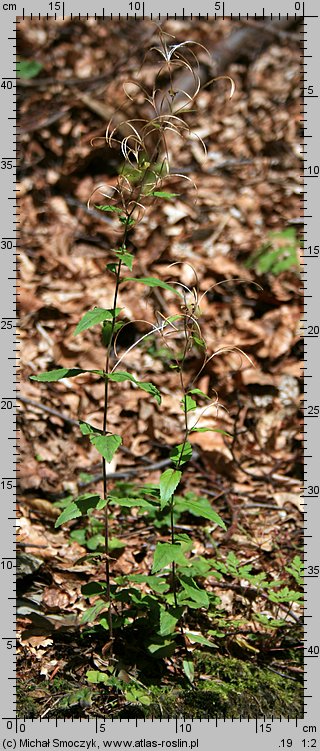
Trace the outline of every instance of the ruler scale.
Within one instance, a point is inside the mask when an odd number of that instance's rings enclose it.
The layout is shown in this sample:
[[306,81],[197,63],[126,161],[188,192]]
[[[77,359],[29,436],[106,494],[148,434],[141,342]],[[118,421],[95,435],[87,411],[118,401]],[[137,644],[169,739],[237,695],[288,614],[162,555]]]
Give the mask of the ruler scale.
[[[228,749],[240,745],[248,751],[256,748],[257,738],[261,749],[319,749],[317,720],[320,691],[320,627],[319,580],[320,557],[317,532],[320,527],[320,480],[317,451],[320,441],[320,401],[317,390],[319,363],[320,311],[318,288],[320,245],[317,217],[319,210],[320,150],[317,128],[320,122],[319,47],[319,20],[317,0],[287,0],[279,12],[279,6],[271,3],[262,7],[251,0],[232,0],[197,4],[177,2],[172,10],[167,3],[119,1],[106,8],[99,4],[89,10],[85,1],[49,2],[29,0],[23,3],[0,3],[1,67],[1,99],[2,105],[0,170],[1,212],[0,232],[1,346],[2,361],[0,370],[1,444],[0,462],[1,540],[0,573],[2,601],[0,644],[2,669],[0,678],[2,718],[0,732],[4,748],[32,748],[38,746],[53,748],[184,748],[205,750],[218,743]],[[301,188],[302,283],[305,291],[303,325],[305,354],[302,365],[305,381],[304,408],[305,476],[301,494],[304,511],[305,589],[305,718],[268,717],[223,719],[213,717],[206,720],[173,719],[165,720],[50,719],[24,720],[15,718],[15,599],[16,469],[19,459],[16,425],[19,385],[16,375],[19,342],[16,338],[19,291],[16,281],[16,271],[19,254],[17,231],[19,224],[19,209],[16,199],[16,162],[19,150],[15,138],[17,102],[15,67],[16,47],[16,27],[26,19],[95,18],[104,22],[117,18],[156,19],[165,17],[178,19],[209,18],[255,19],[301,18],[301,120],[303,126]]]

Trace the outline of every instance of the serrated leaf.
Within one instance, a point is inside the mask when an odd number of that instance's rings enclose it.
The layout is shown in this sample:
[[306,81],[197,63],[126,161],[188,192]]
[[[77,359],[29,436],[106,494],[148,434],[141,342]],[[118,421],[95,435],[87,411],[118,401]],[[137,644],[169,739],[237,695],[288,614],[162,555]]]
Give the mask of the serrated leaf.
[[76,328],[73,333],[74,337],[93,326],[103,322],[104,321],[111,320],[118,315],[121,309],[119,308],[114,310],[95,307],[93,310],[87,311],[78,324]]
[[133,383],[142,390],[143,390],[150,394],[154,397],[158,404],[162,403],[161,402],[161,395],[159,391],[155,385],[150,382],[145,382],[137,380],[136,378],[129,373],[125,371],[118,371],[107,375],[108,379],[113,382],[123,382],[128,380]]
[[108,435],[91,435],[90,440],[102,457],[105,458],[108,463],[111,463],[113,457],[122,442],[121,436],[114,434],[110,434]]
[[183,590],[178,596],[178,601],[183,600],[184,592],[187,594],[187,597],[194,601],[199,607],[209,607],[209,598],[205,590],[199,588],[198,586],[191,577],[180,575],[179,580],[182,586]]
[[171,285],[159,279],[153,277],[137,278],[132,278],[128,277],[121,280],[122,281],[129,281],[139,283],[149,287],[158,287],[169,290],[180,297],[183,295]]
[[283,587],[280,591],[274,592],[275,591],[268,592],[268,597],[271,601],[276,603],[285,602],[293,602],[301,600],[303,597],[303,593],[298,592],[290,589],[287,587]]
[[213,509],[208,507],[204,507],[195,501],[187,500],[186,503],[186,510],[187,510],[198,516],[200,516],[209,520],[226,530],[226,525],[218,514]]
[[154,555],[154,560],[152,569],[152,573],[155,573],[165,567],[174,562],[181,565],[186,565],[187,561],[182,551],[181,544],[157,543]]
[[158,404],[159,406],[161,403],[161,396],[160,392],[154,384],[150,382],[145,382],[137,381],[136,383],[139,388],[151,394]]
[[131,271],[133,266],[134,256],[132,253],[128,252],[125,248],[120,248],[122,249],[114,249],[113,251],[119,260],[121,260],[122,264],[123,264],[128,267]]
[[184,444],[180,444],[174,447],[170,453],[170,458],[175,466],[179,465],[180,466],[187,462],[192,458],[192,446],[187,440]]
[[86,494],[82,496],[71,502],[62,512],[58,518],[55,523],[55,528],[59,527],[62,524],[75,518],[81,517],[82,515],[87,514],[89,509],[97,508],[99,503],[102,500],[99,495]]
[[181,471],[170,468],[160,475],[160,489],[161,509],[163,509],[167,503],[171,500],[172,496],[180,481],[182,475]]
[[40,382],[53,382],[58,381],[64,378],[68,378],[77,376],[86,373],[91,373],[99,375],[104,375],[104,371],[100,370],[86,370],[78,368],[60,368],[45,372],[44,372],[34,376],[30,376],[30,379]]

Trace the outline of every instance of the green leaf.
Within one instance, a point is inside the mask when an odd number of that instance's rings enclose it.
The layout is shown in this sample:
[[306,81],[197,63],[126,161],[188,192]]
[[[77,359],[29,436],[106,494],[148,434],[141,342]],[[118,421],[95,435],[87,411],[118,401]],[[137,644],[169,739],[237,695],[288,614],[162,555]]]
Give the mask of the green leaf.
[[17,61],[17,76],[25,80],[31,79],[37,76],[39,72],[43,69],[43,64],[35,60],[28,60],[21,58]]
[[87,545],[86,544],[86,529],[77,529],[79,530],[74,530],[70,532],[70,539],[74,540],[79,544],[83,546]]
[[183,588],[182,592],[179,593],[178,598],[179,602],[183,601],[184,597],[184,593],[200,607],[209,607],[209,598],[205,590],[199,588],[198,586],[191,577],[180,575],[179,580]]
[[226,525],[218,514],[210,507],[205,507],[199,503],[195,501],[187,500],[186,505],[186,510],[187,510],[198,516],[200,516],[209,520],[226,530]]
[[222,429],[206,427],[195,427],[190,429],[190,433],[195,433],[214,432],[219,433],[228,436],[228,437],[232,437],[232,435],[226,431],[222,430]]
[[161,403],[161,396],[160,392],[154,384],[150,382],[146,382],[136,381],[137,386],[142,390],[146,391],[146,392],[151,394],[158,404],[159,406]]
[[137,574],[135,575],[131,575],[127,576],[128,581],[136,583],[145,583],[149,586],[151,590],[155,591],[155,592],[163,594],[168,591],[169,587],[169,583],[164,579],[157,576]]
[[160,627],[159,632],[161,636],[166,636],[174,632],[177,623],[183,611],[183,608],[174,608],[167,610],[165,608],[161,608],[160,613]]
[[108,684],[109,680],[110,680],[110,676],[107,674],[97,670],[90,670],[86,672],[86,677],[89,683],[100,684],[98,683]]
[[[87,548],[91,551],[95,551],[99,548],[103,550],[104,549],[105,539],[103,535],[99,533],[97,533],[88,538],[88,539],[86,543]],[[110,551],[110,546],[109,549]]]
[[108,463],[111,463],[113,457],[122,442],[121,436],[114,434],[110,434],[108,435],[91,435],[90,438],[91,442],[95,447],[104,459],[105,458]]
[[109,540],[109,550],[110,552],[114,551],[118,551],[126,547],[126,544],[120,539],[116,537],[110,537]]
[[35,376],[30,376],[30,379],[41,382],[53,382],[58,381],[64,378],[68,378],[77,376],[86,373],[93,373],[99,375],[104,375],[104,371],[100,370],[86,370],[78,368],[60,368],[50,371],[41,373]]
[[193,557],[190,561],[188,566],[184,573],[193,577],[202,577],[206,578],[211,568],[210,562],[206,559],[200,556],[201,557]]
[[197,408],[197,404],[195,400],[192,397],[187,394],[188,395],[185,395],[181,401],[181,404],[183,411],[189,412]]
[[122,209],[112,205],[95,205],[95,208],[102,211],[114,213],[118,213],[117,214],[122,216],[124,214],[123,213]]
[[148,650],[154,657],[159,658],[168,657],[172,655],[175,650],[176,646],[175,642],[172,638],[164,637],[159,636],[158,638],[154,638],[152,642],[148,644]]
[[137,278],[132,278],[128,277],[121,280],[122,282],[129,281],[143,284],[149,287],[159,287],[170,291],[180,297],[183,295],[171,285],[159,279],[153,277]]
[[108,611],[108,604],[102,600],[98,600],[94,605],[86,610],[83,614],[81,618],[81,623],[93,622],[99,614],[103,611]]
[[170,453],[170,457],[172,461],[175,466],[179,465],[180,466],[190,460],[192,456],[192,446],[187,440],[184,444],[180,444],[174,447]]
[[194,632],[185,632],[185,636],[189,639],[191,643],[198,643],[204,646],[207,646],[211,648],[217,648],[217,645],[210,641],[205,637],[200,634],[198,634]]
[[130,508],[131,507],[140,507],[145,509],[154,511],[155,506],[150,503],[144,499],[134,498],[120,498],[112,496],[107,501],[112,505],[117,505]]
[[287,269],[295,270],[299,263],[297,251],[299,247],[295,229],[291,228],[280,232],[269,232],[269,241],[265,243],[254,253],[250,257],[244,265],[248,268],[254,267],[259,274],[270,273],[276,275]]
[[173,193],[162,191],[153,191],[150,195],[162,198],[170,199],[179,196],[179,194],[177,193]]
[[62,512],[58,518],[55,523],[55,529],[68,521],[82,516],[88,513],[88,510],[94,508],[98,508],[98,505],[102,500],[99,495],[86,494],[81,496],[74,501],[69,504]]
[[168,468],[160,477],[160,489],[161,509],[163,509],[167,503],[171,500],[172,496],[180,481],[182,475],[181,471]]
[[76,336],[86,330],[95,325],[107,320],[111,320],[118,315],[121,309],[119,308],[114,310],[95,307],[94,309],[87,312],[85,314],[79,322],[75,330],[73,335]]
[[165,567],[174,562],[181,565],[186,565],[187,561],[182,551],[181,544],[157,543],[154,555],[154,560],[152,569],[152,573],[155,573]]
[[192,660],[183,660],[183,669],[186,676],[190,682],[191,683],[193,683],[194,679],[194,665]]
[[107,376],[108,380],[109,380],[113,382],[123,382],[127,380],[136,383],[136,379],[129,373],[125,371],[116,371],[118,372],[111,373]]
[[83,595],[88,596],[93,596],[98,594],[102,594],[106,592],[107,586],[105,582],[91,582],[87,584],[86,584],[81,587],[81,591]]
[[133,266],[134,256],[133,254],[128,252],[125,247],[122,248],[113,250],[114,254],[121,260],[124,265],[128,267],[131,271]]
[[82,435],[90,435],[94,434],[95,435],[99,434],[103,435],[103,431],[99,430],[99,429],[92,426],[88,423],[84,421],[79,421],[79,425]]
[[303,586],[304,565],[300,557],[297,554],[293,559],[292,563],[288,566],[284,569],[293,576],[299,586]]
[[275,628],[277,629],[288,625],[285,619],[272,619],[271,615],[270,617],[265,615],[257,613],[253,615],[253,619],[256,620],[264,626],[268,628]]
[[188,391],[188,394],[198,395],[207,400],[210,400],[210,397],[201,390],[197,388],[195,388]]
[[106,264],[106,267],[105,267],[110,273],[117,274],[118,265],[114,262],[113,262]]
[[141,389],[149,393],[154,397],[158,404],[162,403],[161,402],[161,395],[159,391],[155,385],[150,382],[145,382],[137,380],[136,378],[129,373],[125,371],[118,371],[107,375],[108,379],[113,382],[123,382],[127,380],[133,383]]
[[112,336],[116,334],[118,330],[120,330],[124,326],[124,321],[119,321],[115,322],[109,321],[103,321],[102,323],[101,336],[102,342],[104,346],[108,347]]
[[192,337],[194,344],[195,344],[200,348],[206,350],[207,346],[205,340],[195,334],[193,334]]
[[147,693],[147,689],[143,686],[133,684],[133,680],[129,685],[124,687],[124,694],[127,702],[135,704],[141,704],[144,706],[148,706],[152,703],[152,699]]
[[286,602],[292,602],[301,600],[303,597],[303,593],[291,590],[287,587],[285,587],[280,590],[276,592],[268,592],[268,597],[271,601],[275,603]]
[[81,708],[87,708],[92,705],[93,691],[87,687],[74,691],[71,691],[66,694],[60,699],[59,704],[59,708],[64,708],[64,709],[75,706],[79,704]]

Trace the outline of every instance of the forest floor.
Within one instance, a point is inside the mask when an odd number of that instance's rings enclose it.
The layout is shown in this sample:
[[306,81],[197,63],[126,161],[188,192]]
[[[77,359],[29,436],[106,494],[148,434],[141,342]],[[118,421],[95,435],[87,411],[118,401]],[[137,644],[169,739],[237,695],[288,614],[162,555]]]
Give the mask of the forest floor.
[[[21,430],[19,570],[19,715],[30,717],[129,716],[302,715],[301,550],[302,509],[299,495],[303,476],[300,398],[301,355],[299,250],[300,208],[300,53],[297,29],[275,35],[251,62],[240,58],[225,71],[235,82],[235,94],[228,100],[229,82],[221,79],[202,91],[190,119],[191,129],[206,142],[206,161],[197,140],[171,142],[174,167],[191,181],[175,181],[179,198],[154,204],[130,234],[129,244],[136,255],[134,275],[178,281],[207,293],[201,300],[201,328],[210,354],[222,347],[238,347],[251,359],[231,353],[210,359],[196,384],[206,394],[218,393],[221,406],[214,425],[228,433],[204,432],[193,435],[194,453],[184,476],[176,518],[177,530],[191,535],[194,555],[220,563],[220,578],[209,577],[206,587],[216,599],[213,647],[190,640],[187,648],[194,653],[195,678],[191,686],[182,670],[180,656],[152,657],[143,646],[143,633],[132,630],[127,641],[121,634],[116,649],[121,682],[133,674],[136,691],[89,683],[86,671],[105,670],[107,636],[93,624],[80,625],[89,602],[80,589],[95,577],[104,578],[101,558],[81,561],[83,555],[102,551],[101,516],[74,520],[56,529],[54,525],[65,501],[90,490],[101,492],[101,465],[95,449],[76,429],[79,418],[102,427],[104,384],[88,376],[44,385],[29,380],[30,376],[55,367],[103,368],[106,352],[96,328],[75,338],[72,333],[81,316],[94,306],[110,308],[113,280],[104,272],[115,240],[111,220],[86,205],[97,186],[114,182],[121,165],[121,154],[105,144],[106,125],[115,110],[124,106],[123,83],[139,71],[146,49],[155,43],[155,26],[147,21],[25,20],[19,27],[19,55],[37,67],[20,81],[20,195]],[[111,468],[116,489],[134,494],[136,485],[159,482],[158,462],[169,460],[170,450],[183,436],[179,386],[162,342],[151,336],[125,358],[125,367],[139,380],[152,380],[163,394],[161,407],[129,383],[113,384],[109,420],[113,431],[122,435],[124,448]],[[126,513],[116,508],[112,521],[112,576],[149,575],[156,542],[169,540],[168,520],[165,514],[153,518],[132,508]],[[147,290],[134,284],[122,288],[120,303],[126,325],[118,341],[120,355],[149,328],[145,321],[155,321],[155,309],[167,317],[180,311],[173,296],[164,289]],[[180,42],[189,38],[213,49],[243,24],[220,18],[215,21],[167,21],[163,27]],[[226,524],[226,531],[188,512],[187,499],[208,499]],[[201,368],[201,356],[193,350],[185,363],[190,377]],[[190,621],[196,635],[207,629],[204,612]],[[201,425],[213,424],[212,410],[202,415]],[[147,82],[153,68],[145,61]],[[245,577],[244,565],[255,580]],[[275,597],[281,581],[282,597]],[[133,117],[140,115],[132,102]]]

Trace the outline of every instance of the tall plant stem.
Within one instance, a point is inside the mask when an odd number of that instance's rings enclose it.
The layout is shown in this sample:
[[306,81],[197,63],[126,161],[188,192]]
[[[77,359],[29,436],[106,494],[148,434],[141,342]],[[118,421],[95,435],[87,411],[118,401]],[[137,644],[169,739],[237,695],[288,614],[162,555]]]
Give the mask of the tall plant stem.
[[[176,360],[179,370],[181,389],[183,396],[184,424],[185,422],[184,438],[181,449],[180,456],[176,469],[180,471],[181,461],[186,443],[188,439],[189,433],[187,414],[186,395],[186,390],[183,378],[183,368],[189,344],[189,337],[186,322],[184,322],[185,344],[181,363]],[[174,511],[173,497],[172,496],[170,507],[171,544],[173,545],[175,541],[175,535],[173,511]],[[172,565],[172,584],[175,607],[178,605],[177,598],[176,575],[175,563],[173,560]]]
[[[110,570],[110,559],[109,542],[110,538],[109,521],[108,487],[106,460],[103,456],[102,462],[103,484],[103,498],[106,502],[104,519],[105,563],[106,593],[108,608],[108,620],[110,639],[113,640],[113,623],[111,605]],[[116,312],[119,289],[121,278],[122,259],[120,259],[117,265],[115,286],[112,309],[112,318],[106,355],[105,370],[104,408],[103,419],[103,433],[105,436],[107,432],[108,420],[109,394],[109,381],[108,376],[110,372],[110,360],[116,321]],[[125,246],[127,238],[130,216],[127,216],[127,220],[125,224],[122,242],[122,246]]]
[[[111,641],[113,638],[113,626],[111,604],[110,571],[109,538],[110,540],[109,519],[108,494],[108,486],[106,466],[107,463],[104,457],[102,461],[103,485],[103,499],[106,501],[104,522],[105,558],[106,597],[108,604],[108,620],[109,630]],[[110,360],[116,321],[116,310],[121,276],[122,260],[120,259],[116,268],[116,277],[112,311],[112,320],[106,356],[105,372],[104,406],[103,423],[103,434],[106,435],[108,423],[109,387]],[[148,173],[149,168],[146,168],[140,182],[138,193],[136,201],[132,201],[132,207],[126,215],[122,241],[122,246],[126,246],[127,237],[132,215],[135,208],[136,202],[140,200]],[[151,165],[157,157],[160,145],[163,139],[163,133],[161,133],[152,154],[150,161]]]

